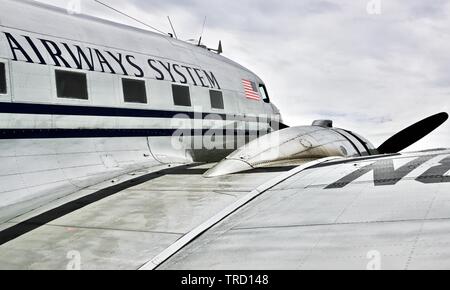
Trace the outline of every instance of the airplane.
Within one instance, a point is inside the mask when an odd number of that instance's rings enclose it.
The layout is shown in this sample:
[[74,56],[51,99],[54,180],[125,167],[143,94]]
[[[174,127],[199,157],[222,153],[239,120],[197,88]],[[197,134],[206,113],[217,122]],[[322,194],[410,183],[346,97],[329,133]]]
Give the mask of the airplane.
[[161,269],[236,269],[450,269],[449,229],[450,225],[450,148],[404,153],[406,149],[435,130],[448,119],[448,113],[442,112],[418,122],[390,138],[378,147],[351,130],[336,128],[331,120],[316,120],[309,126],[287,126],[270,96],[265,82],[250,70],[223,56],[222,42],[217,50],[179,40],[173,37],[65,10],[29,0],[0,0],[0,206],[0,269]]

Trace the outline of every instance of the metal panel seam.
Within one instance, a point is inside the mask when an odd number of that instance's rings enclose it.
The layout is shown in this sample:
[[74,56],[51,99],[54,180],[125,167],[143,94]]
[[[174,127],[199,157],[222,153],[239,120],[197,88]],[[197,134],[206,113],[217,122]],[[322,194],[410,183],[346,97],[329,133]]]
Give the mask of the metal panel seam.
[[297,174],[313,166],[332,160],[337,159],[342,157],[327,157],[307,163],[277,177],[258,187],[250,193],[229,206],[207,221],[195,228],[158,255],[139,268],[139,270],[154,270],[187,245],[202,234],[250,202],[263,193],[296,174]]

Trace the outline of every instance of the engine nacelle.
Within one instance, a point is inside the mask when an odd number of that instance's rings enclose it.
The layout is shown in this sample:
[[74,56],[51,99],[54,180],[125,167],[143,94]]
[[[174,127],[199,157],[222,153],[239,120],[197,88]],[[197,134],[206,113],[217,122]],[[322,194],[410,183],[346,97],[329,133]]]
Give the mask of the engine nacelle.
[[376,152],[372,144],[360,136],[345,130],[333,128],[331,121],[315,121],[313,126],[305,126],[288,128],[268,134],[251,142],[234,152],[204,174],[205,177],[212,177],[221,176],[246,171],[260,167],[265,167],[279,163],[293,161],[306,162],[320,158],[336,156],[337,157],[354,157],[371,155]]

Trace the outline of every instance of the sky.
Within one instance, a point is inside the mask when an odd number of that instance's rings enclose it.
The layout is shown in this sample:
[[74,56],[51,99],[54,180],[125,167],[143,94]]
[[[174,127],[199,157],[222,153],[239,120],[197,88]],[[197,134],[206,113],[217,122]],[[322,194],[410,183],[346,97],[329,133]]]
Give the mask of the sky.
[[[203,42],[210,47],[217,47],[218,41],[222,39],[225,56],[245,66],[260,76],[265,82],[273,103],[281,110],[285,123],[291,126],[310,125],[315,119],[332,119],[336,127],[352,130],[364,136],[377,146],[397,132],[422,119],[439,112],[450,112],[450,0],[282,0],[177,0],[101,0],[106,3],[164,32],[171,32],[166,16],[170,16],[180,40],[198,39],[206,16]],[[75,7],[80,12],[143,28],[143,26],[91,0],[38,0],[46,3],[64,7]],[[443,147],[450,148],[450,120],[433,133],[408,149],[408,151]]]

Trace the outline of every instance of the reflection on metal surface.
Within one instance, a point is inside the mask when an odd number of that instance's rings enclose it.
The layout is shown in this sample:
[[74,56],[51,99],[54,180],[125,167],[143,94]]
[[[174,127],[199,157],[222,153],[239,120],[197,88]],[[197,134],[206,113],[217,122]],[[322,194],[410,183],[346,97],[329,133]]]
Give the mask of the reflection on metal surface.
[[333,156],[346,157],[357,156],[361,154],[349,140],[333,129],[316,126],[305,126],[303,127],[292,127],[271,133],[257,139],[237,150],[223,160],[205,174],[204,177],[213,177],[225,175],[248,170],[252,168],[256,168],[283,161],[290,162],[291,160],[308,159],[316,159]]
[[317,160],[298,167],[267,182],[260,186],[256,189],[240,199],[216,215],[188,233],[179,240],[150,261],[140,268],[142,270],[152,270],[158,267],[162,263],[200,235],[243,206],[256,198],[267,190],[282,182],[292,176],[312,166],[331,160],[336,159],[336,157],[331,157]]

